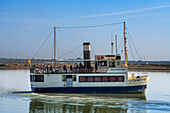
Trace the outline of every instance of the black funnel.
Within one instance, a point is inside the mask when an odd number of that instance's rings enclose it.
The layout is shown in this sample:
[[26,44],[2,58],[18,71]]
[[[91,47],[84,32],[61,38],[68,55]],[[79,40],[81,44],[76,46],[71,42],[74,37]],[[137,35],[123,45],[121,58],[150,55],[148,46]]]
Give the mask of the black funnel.
[[91,67],[91,61],[87,61],[85,60],[90,60],[91,58],[90,57],[90,53],[91,47],[90,46],[90,42],[84,42],[83,45],[83,49],[84,61],[85,59],[84,64],[84,68],[86,69],[90,69]]

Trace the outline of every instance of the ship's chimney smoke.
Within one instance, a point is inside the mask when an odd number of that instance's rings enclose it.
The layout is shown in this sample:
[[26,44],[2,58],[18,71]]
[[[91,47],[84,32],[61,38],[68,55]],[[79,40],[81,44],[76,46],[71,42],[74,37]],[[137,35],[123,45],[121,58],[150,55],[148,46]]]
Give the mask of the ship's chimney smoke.
[[[83,45],[83,50],[84,60],[90,60],[91,58],[90,57],[90,53],[91,47],[90,46],[90,42],[84,42]],[[84,61],[84,65],[85,69],[90,69],[91,65],[91,61]]]

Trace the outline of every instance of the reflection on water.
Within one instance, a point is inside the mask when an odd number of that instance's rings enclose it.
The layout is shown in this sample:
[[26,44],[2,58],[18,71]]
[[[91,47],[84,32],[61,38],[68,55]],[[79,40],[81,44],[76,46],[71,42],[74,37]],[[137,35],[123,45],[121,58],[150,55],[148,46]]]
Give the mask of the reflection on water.
[[[32,94],[31,99],[32,97],[30,104],[29,112],[33,113],[40,112],[64,113],[67,112],[86,113],[100,113],[107,112],[105,113],[121,112],[125,113],[127,112],[129,108],[137,106],[134,103],[138,101],[146,101],[146,98],[144,94],[140,94],[118,95],[93,95],[73,94],[69,95],[61,94]],[[138,108],[140,105],[140,107],[145,108],[145,106],[141,104],[141,105],[139,103]],[[137,110],[135,111],[141,111],[139,110],[141,109]],[[27,96],[31,96],[29,95],[24,95]],[[134,110],[130,110],[128,111],[132,111]]]
[[100,112],[105,112],[109,113],[110,111],[110,113],[114,111],[115,112],[127,112],[127,109],[123,109],[120,107],[107,107],[104,105],[95,105],[92,103],[79,104],[69,103],[70,104],[66,103],[56,103],[54,104],[46,102],[41,102],[41,101],[37,99],[30,101],[30,108],[29,112],[33,113],[40,112],[44,112],[59,113],[74,112],[79,113],[83,112],[83,113]]

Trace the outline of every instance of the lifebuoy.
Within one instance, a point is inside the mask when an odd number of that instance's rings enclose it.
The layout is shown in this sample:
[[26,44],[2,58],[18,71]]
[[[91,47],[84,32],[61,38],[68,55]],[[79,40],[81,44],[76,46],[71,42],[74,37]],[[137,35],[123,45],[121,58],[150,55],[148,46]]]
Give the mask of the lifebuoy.
[[41,67],[40,72],[43,73],[44,71],[43,67],[42,69]]
[[88,73],[88,69],[85,69],[84,72],[87,73]]
[[83,73],[84,71],[84,69],[80,69],[80,72]]
[[79,69],[76,69],[76,73],[79,73]]
[[38,73],[39,71],[38,67],[37,69],[36,67],[35,72]]
[[103,60],[104,58],[104,56],[102,56],[99,58]]
[[89,72],[92,73],[93,71],[93,69],[89,69]]

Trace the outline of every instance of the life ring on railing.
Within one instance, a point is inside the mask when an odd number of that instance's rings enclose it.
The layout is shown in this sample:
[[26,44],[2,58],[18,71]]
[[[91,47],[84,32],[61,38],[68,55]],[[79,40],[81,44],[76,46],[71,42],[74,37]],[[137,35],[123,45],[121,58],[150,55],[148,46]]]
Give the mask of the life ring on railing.
[[75,69],[71,70],[74,72],[75,72]]
[[79,69],[76,69],[76,73],[79,73],[80,72]]
[[35,73],[38,73],[39,71],[39,69],[37,67],[35,70]]
[[80,73],[83,73],[84,71],[84,69],[80,69]]
[[41,67],[40,72],[43,73],[44,71],[43,67],[42,69]]
[[93,69],[89,69],[89,71],[91,74],[94,70]]
[[102,56],[99,58],[103,60],[104,58],[104,56]]
[[85,69],[84,72],[87,73],[88,73],[88,69]]

